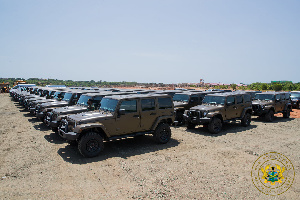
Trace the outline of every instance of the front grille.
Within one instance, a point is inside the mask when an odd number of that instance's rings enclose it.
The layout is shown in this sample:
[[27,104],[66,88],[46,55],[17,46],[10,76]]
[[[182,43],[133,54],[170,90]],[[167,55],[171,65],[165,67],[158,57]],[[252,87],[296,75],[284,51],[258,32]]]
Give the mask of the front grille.
[[68,121],[64,119],[62,121],[61,119],[61,124],[60,129],[66,133],[68,132]]
[[202,116],[200,111],[189,111],[189,116],[193,118],[196,117],[197,118],[201,118]]
[[260,110],[260,106],[258,105],[252,105],[253,110],[255,111]]

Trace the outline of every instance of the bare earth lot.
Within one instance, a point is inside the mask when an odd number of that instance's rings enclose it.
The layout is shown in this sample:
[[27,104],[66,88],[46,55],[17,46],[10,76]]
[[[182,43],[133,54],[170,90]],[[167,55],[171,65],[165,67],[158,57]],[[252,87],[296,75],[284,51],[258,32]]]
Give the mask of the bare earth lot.
[[[57,136],[34,117],[25,112],[19,105],[11,100],[8,94],[0,94],[0,199],[151,199],[289,199],[299,199],[300,191],[300,181],[299,177],[300,167],[300,118],[285,119],[277,116],[273,123],[267,123],[254,118],[250,127],[244,128],[238,123],[225,125],[224,131],[220,134],[214,135],[209,134],[206,128],[200,127],[193,130],[187,130],[186,127],[172,128],[172,139],[167,145],[157,145],[150,136],[145,136],[105,143],[105,150],[101,156],[87,159],[82,157],[75,146],[71,146]],[[292,187],[286,192],[278,196],[267,196],[256,189],[252,183],[251,170],[254,163],[259,156],[272,150],[283,154],[288,157],[293,164],[296,174]]]

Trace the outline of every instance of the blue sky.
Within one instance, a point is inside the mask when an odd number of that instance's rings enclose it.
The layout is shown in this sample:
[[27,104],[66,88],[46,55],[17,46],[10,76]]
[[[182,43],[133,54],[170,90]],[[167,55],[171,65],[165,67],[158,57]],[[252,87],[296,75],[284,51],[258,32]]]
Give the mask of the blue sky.
[[300,82],[300,0],[294,0],[119,0],[0,0],[0,77],[49,78],[66,80],[125,81],[174,83],[191,82],[199,82],[200,77],[206,82],[239,83],[266,82],[273,80],[290,80],[294,82]]

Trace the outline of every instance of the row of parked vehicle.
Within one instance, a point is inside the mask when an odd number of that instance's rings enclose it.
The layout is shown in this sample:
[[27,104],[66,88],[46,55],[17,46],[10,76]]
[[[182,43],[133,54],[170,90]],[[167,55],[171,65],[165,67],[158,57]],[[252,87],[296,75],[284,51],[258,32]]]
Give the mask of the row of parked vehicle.
[[217,90],[211,91],[187,90],[182,89],[174,90],[144,90],[140,89],[132,90],[124,90],[113,88],[77,88],[55,87],[57,88],[31,86],[33,87],[21,87],[17,89],[11,89],[10,94],[14,100],[19,102],[27,110],[38,118],[60,136],[70,142],[78,145],[78,149],[81,154],[86,157],[93,157],[98,155],[103,150],[105,141],[148,134],[152,134],[155,141],[159,143],[167,143],[171,137],[170,125],[182,125],[186,124],[188,128],[194,128],[198,125],[205,125],[211,133],[219,133],[222,129],[223,124],[226,122],[240,120],[243,126],[249,126],[251,122],[251,115],[261,116],[265,121],[273,121],[275,113],[283,113],[283,117],[288,118],[292,109],[293,105],[299,108],[299,102],[291,104],[291,99],[298,95],[300,100],[300,93],[276,92],[270,92],[262,93],[258,91],[237,91],[233,92]]

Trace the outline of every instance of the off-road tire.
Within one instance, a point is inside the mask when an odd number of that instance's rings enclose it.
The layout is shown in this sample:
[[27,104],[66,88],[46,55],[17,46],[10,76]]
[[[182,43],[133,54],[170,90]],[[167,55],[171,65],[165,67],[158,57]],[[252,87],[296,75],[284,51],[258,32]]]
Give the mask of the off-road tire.
[[220,132],[221,132],[222,128],[222,124],[223,126],[221,119],[220,119],[216,117],[214,117],[208,125],[208,129],[210,133],[216,134]]
[[101,150],[102,152],[104,148],[103,138],[98,133],[94,132],[88,132],[82,136],[78,143],[78,149],[81,154],[85,157],[94,157],[100,154]]
[[160,123],[156,128],[153,135],[156,142],[159,143],[164,144],[168,142],[170,140],[171,136],[171,130],[168,124],[164,123]]
[[178,121],[178,125],[184,125],[185,124],[185,120],[182,112],[177,112],[176,115],[176,119],[174,120]]
[[195,127],[196,125],[189,122],[187,122],[187,129],[195,129]]
[[290,116],[290,109],[288,107],[287,110],[283,112],[283,117],[285,118],[289,118]]
[[241,121],[242,126],[246,127],[250,125],[251,121],[251,114],[250,113],[246,113],[243,117]]
[[274,119],[274,111],[272,110],[270,110],[265,114],[264,119],[265,117],[265,121],[270,122],[272,122]]

